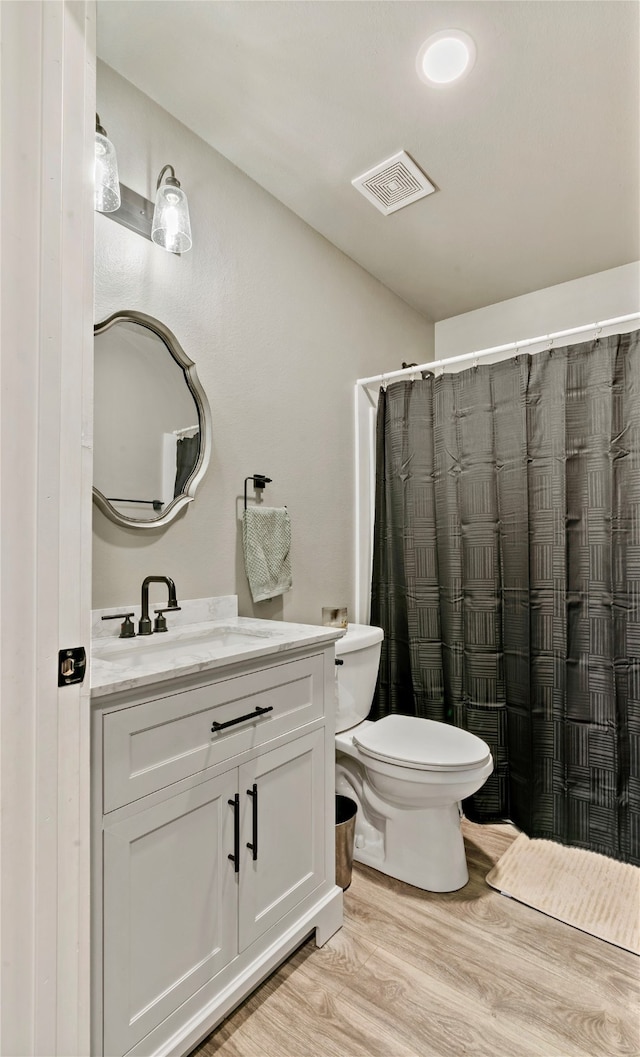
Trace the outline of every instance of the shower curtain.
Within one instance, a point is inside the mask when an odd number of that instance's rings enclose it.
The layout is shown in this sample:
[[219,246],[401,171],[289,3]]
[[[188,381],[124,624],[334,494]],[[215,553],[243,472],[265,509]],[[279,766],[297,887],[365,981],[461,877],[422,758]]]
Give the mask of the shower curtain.
[[200,440],[200,434],[198,430],[194,435],[181,438],[177,440],[176,461],[176,474],[174,490],[174,498],[182,494],[187,483],[195,468],[199,452]]
[[495,760],[495,773],[464,809],[476,821],[510,819],[530,836],[553,839],[640,865],[640,357],[637,331],[450,374],[397,383],[379,394],[376,496],[371,621],[386,630],[372,719],[396,711],[451,722],[488,741]]

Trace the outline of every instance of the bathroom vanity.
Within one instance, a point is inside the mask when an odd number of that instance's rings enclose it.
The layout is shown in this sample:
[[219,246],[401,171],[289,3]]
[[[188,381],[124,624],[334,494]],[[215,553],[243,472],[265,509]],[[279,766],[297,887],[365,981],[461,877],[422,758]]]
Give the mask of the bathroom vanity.
[[93,1055],[184,1055],[314,930],[319,947],[342,925],[342,891],[334,885],[334,641],[342,633],[336,629],[247,619],[228,614],[230,605],[205,612],[207,599],[185,604],[173,630],[144,639],[118,639],[111,620],[107,629],[96,620],[92,650],[93,996]]

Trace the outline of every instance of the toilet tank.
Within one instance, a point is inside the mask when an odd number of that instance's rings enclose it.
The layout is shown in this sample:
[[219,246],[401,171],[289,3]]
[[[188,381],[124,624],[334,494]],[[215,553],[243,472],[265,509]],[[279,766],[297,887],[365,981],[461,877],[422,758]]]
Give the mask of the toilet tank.
[[336,733],[347,730],[365,720],[371,707],[379,666],[381,646],[384,635],[382,628],[364,625],[349,624],[345,635],[335,643],[336,658],[344,663],[336,667],[337,693],[337,714]]

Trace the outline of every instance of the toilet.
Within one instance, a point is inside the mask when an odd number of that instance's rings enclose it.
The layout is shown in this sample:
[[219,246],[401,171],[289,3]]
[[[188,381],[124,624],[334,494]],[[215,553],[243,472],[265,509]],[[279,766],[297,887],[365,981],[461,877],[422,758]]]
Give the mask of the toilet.
[[435,892],[456,891],[465,885],[469,878],[460,823],[460,801],[478,791],[493,771],[493,759],[488,745],[477,736],[448,724],[410,716],[390,715],[374,722],[367,720],[375,689],[383,635],[381,628],[350,624],[344,637],[336,642],[337,714],[336,737],[336,793],[351,797],[357,804],[354,859],[419,888]]

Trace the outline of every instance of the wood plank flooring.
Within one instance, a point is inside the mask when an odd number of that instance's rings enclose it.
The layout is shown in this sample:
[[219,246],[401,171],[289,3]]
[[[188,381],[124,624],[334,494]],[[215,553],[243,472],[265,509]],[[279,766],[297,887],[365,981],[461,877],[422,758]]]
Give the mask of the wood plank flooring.
[[442,895],[426,893],[356,864],[352,883],[345,895],[345,926],[320,950],[309,940],[265,982],[193,1052],[198,1057],[461,1057],[636,1057],[640,1054],[640,958],[499,895],[485,884],[485,876],[516,835],[511,826],[477,826],[463,822],[471,880],[460,892]]

